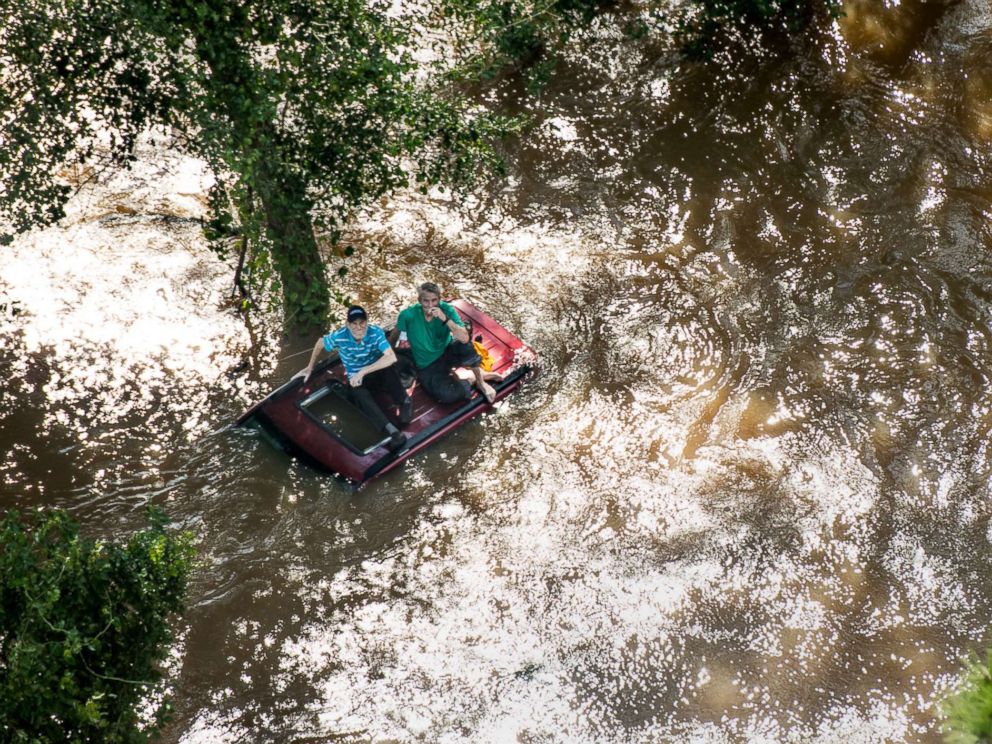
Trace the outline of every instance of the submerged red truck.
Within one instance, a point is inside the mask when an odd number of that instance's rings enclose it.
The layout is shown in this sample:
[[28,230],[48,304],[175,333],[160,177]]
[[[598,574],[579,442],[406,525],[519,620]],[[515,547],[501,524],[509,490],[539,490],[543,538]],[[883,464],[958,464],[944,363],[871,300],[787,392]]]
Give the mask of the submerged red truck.
[[[310,463],[358,485],[390,470],[491,406],[476,390],[470,400],[449,404],[438,403],[413,381],[409,390],[413,403],[413,420],[402,429],[407,438],[406,445],[396,450],[390,450],[388,438],[375,430],[360,411],[343,394],[347,385],[343,368],[335,353],[316,367],[306,384],[299,375],[254,405],[239,418],[238,424],[257,424],[267,431],[283,448]],[[502,381],[493,385],[496,392],[494,404],[512,394],[532,370],[537,357],[533,350],[492,318],[464,299],[450,301],[471,330],[472,337],[484,346],[492,362],[492,371],[503,375]],[[380,403],[389,412],[389,401],[384,398]]]

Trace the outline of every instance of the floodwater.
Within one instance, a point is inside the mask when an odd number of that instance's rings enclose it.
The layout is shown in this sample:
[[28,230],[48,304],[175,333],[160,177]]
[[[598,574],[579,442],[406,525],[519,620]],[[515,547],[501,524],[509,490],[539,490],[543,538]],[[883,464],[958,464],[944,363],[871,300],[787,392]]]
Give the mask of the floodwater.
[[63,226],[21,237],[0,262],[0,506],[56,505],[69,509],[91,535],[114,538],[141,527],[146,504],[157,504],[197,537],[201,559],[169,668],[177,711],[165,742],[896,742],[940,740],[937,707],[967,653],[985,648],[992,605],[990,471],[992,292],[992,16],[985,0],[951,4],[863,2],[822,37],[785,55],[741,56],[709,66],[687,63],[649,41],[626,41],[606,23],[582,37],[540,98],[526,102],[507,84],[490,92],[509,109],[530,111],[534,127],[509,149],[510,178],[464,201],[400,196],[358,219],[350,237],[360,249],[343,288],[388,323],[425,278],[473,301],[536,347],[541,372],[509,401],[357,493],[277,452],[254,431],[229,426],[247,405],[302,367],[313,337],[283,337],[265,313],[246,325],[229,307],[231,270],[205,249],[196,224],[208,181],[198,164],[149,146],[135,172],[82,190]]

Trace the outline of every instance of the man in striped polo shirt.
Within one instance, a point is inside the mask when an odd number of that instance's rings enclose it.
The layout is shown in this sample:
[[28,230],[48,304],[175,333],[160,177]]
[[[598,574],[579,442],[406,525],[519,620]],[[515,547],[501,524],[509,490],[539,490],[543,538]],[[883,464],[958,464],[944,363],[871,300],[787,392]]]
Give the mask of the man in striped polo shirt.
[[390,448],[399,449],[405,444],[406,438],[386,416],[374,398],[373,392],[385,391],[399,408],[401,425],[409,424],[412,416],[412,403],[399,378],[396,366],[396,356],[381,327],[369,325],[366,311],[361,306],[351,306],[347,312],[345,326],[318,339],[314,346],[310,360],[304,371],[304,383],[308,380],[321,351],[330,352],[336,349],[344,366],[350,387],[349,394],[352,402],[364,412],[377,428],[390,435]]

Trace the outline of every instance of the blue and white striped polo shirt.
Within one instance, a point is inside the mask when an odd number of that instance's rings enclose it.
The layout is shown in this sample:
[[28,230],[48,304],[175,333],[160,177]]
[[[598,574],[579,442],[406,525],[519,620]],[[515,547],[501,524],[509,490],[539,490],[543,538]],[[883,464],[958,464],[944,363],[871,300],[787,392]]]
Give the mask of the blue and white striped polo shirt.
[[383,330],[377,326],[368,325],[366,333],[360,342],[355,340],[346,326],[323,337],[323,344],[325,351],[330,352],[337,348],[341,360],[349,377],[353,375],[366,366],[378,360],[389,347],[389,343]]

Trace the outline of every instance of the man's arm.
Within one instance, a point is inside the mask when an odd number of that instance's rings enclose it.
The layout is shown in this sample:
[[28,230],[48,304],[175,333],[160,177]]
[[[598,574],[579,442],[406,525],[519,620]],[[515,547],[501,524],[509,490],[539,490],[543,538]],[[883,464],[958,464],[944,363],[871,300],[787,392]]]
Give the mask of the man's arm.
[[[445,303],[444,308],[441,305],[431,308],[430,313],[431,317],[442,321],[449,332],[455,340],[461,343],[466,343],[469,339],[469,335],[467,329],[462,325],[455,309]],[[452,315],[448,314],[449,309]]]
[[469,334],[467,329],[461,322],[456,310],[454,308],[450,308],[452,315],[444,315],[443,319],[445,324],[455,341],[466,344],[469,340]]
[[397,348],[404,349],[410,349],[410,343],[407,336],[407,319],[404,313],[402,311],[398,316],[396,326],[394,330],[398,332],[398,339],[396,343]]
[[374,362],[362,368],[353,375],[350,376],[349,381],[353,387],[360,385],[365,375],[385,368],[396,363],[397,359],[395,353],[392,348],[387,348],[379,358]]
[[303,382],[306,383],[312,373],[315,364],[321,352],[324,348],[323,336],[316,341],[308,364],[302,372],[304,377]]
[[467,343],[469,340],[469,334],[467,329],[463,326],[459,325],[450,318],[446,323],[453,338],[460,343]]

